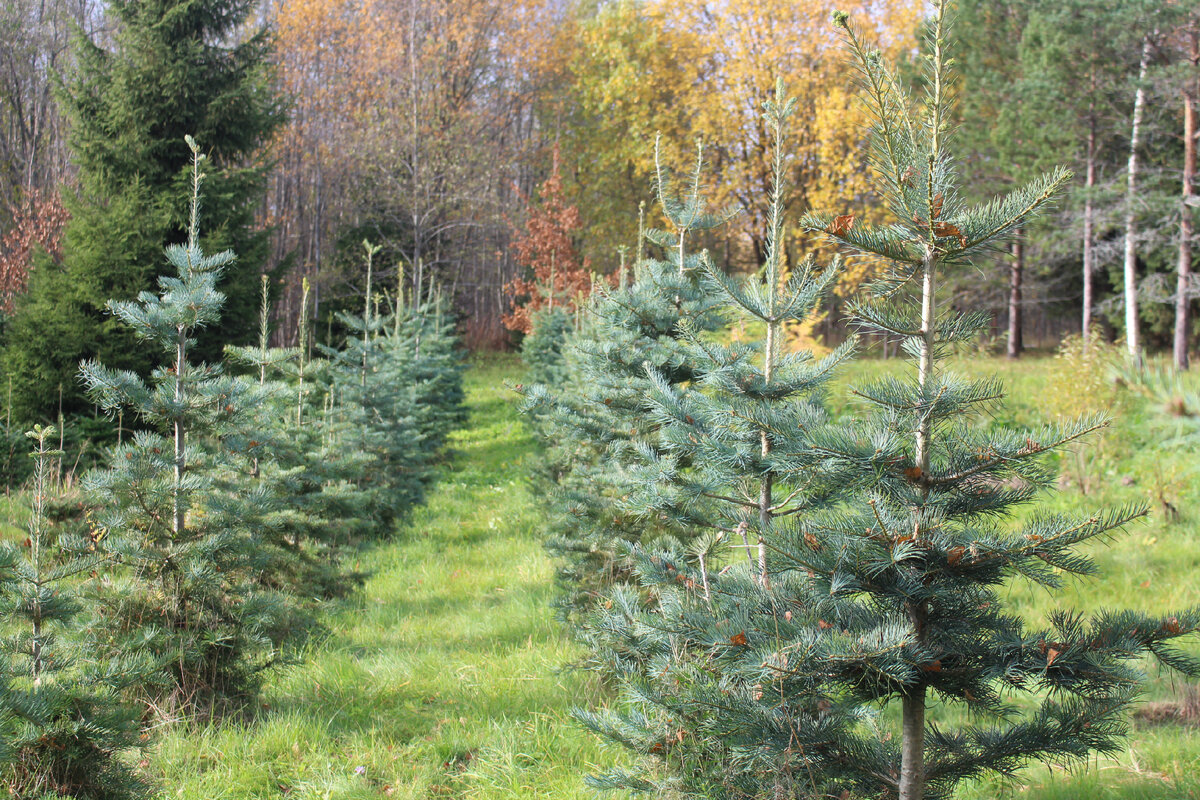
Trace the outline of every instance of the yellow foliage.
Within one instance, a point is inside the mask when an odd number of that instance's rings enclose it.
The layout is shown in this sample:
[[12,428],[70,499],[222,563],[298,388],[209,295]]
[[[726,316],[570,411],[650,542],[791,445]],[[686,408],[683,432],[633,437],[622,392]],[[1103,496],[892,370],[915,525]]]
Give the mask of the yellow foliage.
[[[856,19],[871,20],[872,37],[883,43],[886,58],[912,46],[922,4],[910,0],[881,5],[864,0],[847,3],[828,0],[735,0],[714,4],[699,0],[653,0],[670,29],[693,36],[696,57],[687,62],[691,72],[683,77],[690,88],[687,98],[694,133],[710,144],[717,181],[715,202],[734,205],[744,211],[737,228],[738,239],[731,266],[754,269],[765,261],[767,207],[770,199],[769,138],[760,111],[780,79],[797,103],[796,123],[784,148],[791,157],[787,211],[792,219],[808,209],[836,210],[862,206],[863,197],[870,194],[864,138],[865,113],[857,99],[848,64],[830,18],[835,10],[849,11]],[[856,262],[843,275],[836,292],[846,295],[871,273],[868,262]],[[797,254],[804,245],[796,234],[787,241],[789,253]]]

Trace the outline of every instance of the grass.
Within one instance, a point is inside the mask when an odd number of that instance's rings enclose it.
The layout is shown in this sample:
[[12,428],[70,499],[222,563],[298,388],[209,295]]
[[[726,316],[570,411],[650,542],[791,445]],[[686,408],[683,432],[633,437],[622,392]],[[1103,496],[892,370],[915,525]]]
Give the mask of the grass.
[[172,797],[206,800],[254,798],[591,798],[580,779],[593,763],[613,758],[568,718],[571,707],[598,701],[598,689],[587,677],[562,668],[579,655],[550,613],[552,567],[541,546],[541,509],[522,478],[538,451],[514,414],[503,380],[520,369],[515,361],[491,359],[468,374],[469,427],[452,436],[453,458],[428,502],[394,540],[363,553],[361,566],[373,576],[355,600],[333,608],[326,622],[332,633],[268,689],[262,711],[251,722],[190,731],[181,727],[166,734],[147,758],[148,769]]
[[[518,361],[492,358],[474,365],[468,376],[469,424],[452,438],[454,454],[428,504],[391,541],[364,552],[360,566],[373,576],[355,599],[332,607],[326,621],[331,634],[309,650],[302,663],[270,684],[261,711],[249,722],[195,730],[180,727],[166,732],[146,756],[145,769],[163,785],[165,796],[205,800],[224,798],[591,798],[582,775],[623,757],[578,728],[569,717],[571,707],[605,702],[604,692],[587,677],[563,668],[579,655],[550,613],[552,565],[541,549],[541,499],[531,496],[523,477],[539,453],[517,419],[502,380],[520,376]],[[1058,510],[1070,511],[1168,497],[1184,516],[1175,523],[1157,515],[1096,554],[1103,579],[1073,583],[1058,596],[1016,585],[1007,594],[1015,609],[1033,621],[1059,606],[1088,610],[1125,605],[1157,610],[1200,603],[1200,543],[1190,501],[1198,495],[1192,453],[1158,447],[1150,408],[1130,397],[1089,465],[1096,479],[1090,496],[1068,487],[1049,501]],[[959,794],[966,800],[1019,797],[1031,800],[1200,800],[1200,728],[1138,723],[1125,751],[1072,772],[1038,767],[1027,770],[1021,785],[985,783],[967,787]],[[1058,363],[1045,357],[1015,363],[964,358],[954,366],[963,371],[1001,372],[1011,388],[1011,403],[991,424],[1034,424],[1050,413]],[[830,400],[843,413],[854,413],[843,388],[897,366],[894,362],[862,361],[840,380]],[[1154,700],[1175,697],[1170,679],[1156,675],[1146,695]]]

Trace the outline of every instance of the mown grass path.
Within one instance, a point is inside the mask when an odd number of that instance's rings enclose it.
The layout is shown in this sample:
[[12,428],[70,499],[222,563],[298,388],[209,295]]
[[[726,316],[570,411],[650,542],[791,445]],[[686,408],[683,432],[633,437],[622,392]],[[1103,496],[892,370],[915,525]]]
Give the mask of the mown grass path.
[[[390,541],[366,550],[358,567],[372,575],[361,593],[328,609],[329,637],[311,647],[301,664],[275,679],[266,692],[265,705],[251,722],[197,730],[180,727],[166,733],[147,756],[147,769],[161,784],[164,796],[203,800],[259,798],[544,798],[558,800],[598,797],[582,781],[587,771],[621,757],[571,722],[570,708],[598,704],[601,692],[584,675],[563,668],[581,654],[566,638],[548,608],[553,594],[552,567],[542,548],[543,499],[531,496],[525,476],[540,454],[520,423],[503,382],[521,374],[516,359],[490,356],[467,373],[470,422],[451,437],[453,456],[426,505]],[[1036,765],[1024,774],[1025,785],[987,781],[962,788],[960,800],[1200,800],[1200,729],[1192,725],[1152,726],[1138,723],[1123,752],[1071,772]],[[1172,526],[1157,520],[1132,532],[1130,545],[1098,551],[1102,579],[1093,583],[1072,583],[1060,597],[1015,586],[1007,595],[1017,611],[1038,620],[1059,604],[1088,610],[1115,604],[1165,609],[1198,601],[1195,574],[1200,557],[1193,514]],[[1061,511],[1140,500],[1162,466],[1191,456],[1145,447],[1142,460],[1154,460],[1154,470],[1139,462],[1138,428],[1123,428],[1114,434],[1112,464],[1097,497],[1056,496]],[[1036,406],[1047,363],[1035,362],[1009,377],[1019,410]],[[1150,698],[1167,697],[1172,680],[1155,672]],[[1181,500],[1196,490],[1190,478],[1179,488]],[[1138,479],[1128,488],[1117,478],[1127,472]],[[1151,582],[1172,588],[1167,592],[1148,592]]]
[[359,567],[372,574],[361,594],[332,610],[326,622],[331,635],[311,649],[302,663],[275,681],[266,693],[265,706],[253,721],[197,731],[173,730],[149,755],[150,769],[162,783],[165,796],[212,800],[219,798],[594,798],[581,779],[592,763],[613,757],[569,719],[570,707],[589,703],[596,693],[585,677],[562,668],[578,655],[551,614],[552,568],[541,546],[541,508],[523,478],[537,450],[517,418],[502,380],[516,373],[513,361],[493,359],[468,373],[469,424],[451,437],[453,457],[427,503],[393,540],[365,552]]

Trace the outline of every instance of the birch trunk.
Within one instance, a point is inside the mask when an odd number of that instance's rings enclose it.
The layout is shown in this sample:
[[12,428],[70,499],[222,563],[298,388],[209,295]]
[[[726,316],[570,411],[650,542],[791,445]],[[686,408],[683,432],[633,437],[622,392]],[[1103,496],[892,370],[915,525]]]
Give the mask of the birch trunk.
[[[1191,86],[1186,86],[1183,92],[1184,140],[1184,161],[1182,177],[1176,299],[1174,341],[1174,362],[1178,370],[1189,369],[1188,337],[1190,318],[1191,261],[1192,257],[1191,238],[1193,234],[1190,201],[1192,193],[1192,184],[1196,168],[1196,137],[1197,133],[1196,104],[1200,92],[1194,80]],[[1193,30],[1190,35],[1190,59],[1193,64],[1200,64],[1200,34]]]
[[1020,357],[1023,351],[1022,287],[1023,283],[1024,259],[1024,247],[1021,237],[1022,231],[1018,229],[1012,245],[1012,262],[1010,267],[1009,320],[1007,355],[1008,359],[1016,359]]
[[1141,126],[1145,102],[1145,92],[1144,85],[1151,53],[1151,37],[1147,36],[1143,42],[1133,113],[1127,175],[1127,188],[1125,222],[1124,261],[1124,283],[1126,342],[1129,356],[1137,364],[1141,365],[1141,347],[1138,312],[1136,238],[1137,234],[1136,209],[1138,170],[1138,150],[1141,138]]

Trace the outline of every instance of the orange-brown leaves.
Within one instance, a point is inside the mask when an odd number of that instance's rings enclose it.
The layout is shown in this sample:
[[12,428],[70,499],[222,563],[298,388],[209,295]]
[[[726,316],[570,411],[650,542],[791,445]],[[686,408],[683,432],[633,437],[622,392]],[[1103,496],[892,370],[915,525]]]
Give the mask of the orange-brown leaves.
[[745,632],[742,631],[729,638],[732,645],[739,646],[747,646],[748,642]]
[[44,197],[36,192],[31,192],[18,207],[12,209],[12,226],[0,240],[0,310],[11,313],[15,298],[25,290],[34,250],[39,247],[55,259],[61,255],[61,236],[69,215],[57,196],[52,195]]
[[961,247],[966,247],[967,243],[967,239],[960,229],[954,225],[947,222],[935,222],[933,228],[934,235],[938,237],[947,238],[954,238],[958,240]]
[[591,294],[591,279],[588,260],[579,256],[574,243],[574,235],[583,226],[578,208],[565,200],[556,148],[552,173],[539,189],[539,203],[529,205],[525,229],[514,233],[513,244],[517,263],[531,272],[532,277],[518,277],[505,286],[505,292],[513,301],[512,311],[501,318],[506,328],[529,334],[532,329],[532,313],[552,302],[561,307],[574,308],[579,298]]
[[836,216],[825,229],[825,232],[834,236],[843,236],[851,230],[855,221],[855,214]]

